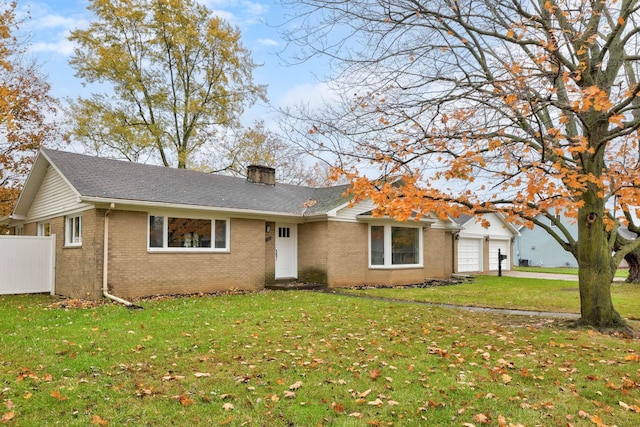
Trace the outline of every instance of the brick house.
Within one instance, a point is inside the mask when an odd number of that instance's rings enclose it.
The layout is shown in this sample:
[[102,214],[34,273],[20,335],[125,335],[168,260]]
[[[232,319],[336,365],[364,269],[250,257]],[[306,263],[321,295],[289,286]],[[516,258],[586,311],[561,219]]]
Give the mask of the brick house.
[[12,215],[2,220],[15,234],[36,235],[57,234],[55,293],[78,298],[99,298],[104,294],[125,298],[161,294],[202,293],[232,289],[258,290],[270,283],[287,280],[324,283],[331,287],[365,284],[403,284],[421,282],[428,278],[447,278],[453,273],[454,235],[460,228],[453,222],[430,218],[404,223],[371,216],[372,203],[362,203],[352,207],[344,195],[347,186],[316,188],[275,183],[275,170],[260,166],[251,167],[247,179],[128,162],[47,149],[42,149],[35,162]]

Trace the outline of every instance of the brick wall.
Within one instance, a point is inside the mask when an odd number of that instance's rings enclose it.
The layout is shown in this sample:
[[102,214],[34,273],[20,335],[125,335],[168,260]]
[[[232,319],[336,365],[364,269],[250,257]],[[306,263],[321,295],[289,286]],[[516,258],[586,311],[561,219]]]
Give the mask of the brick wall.
[[[265,225],[265,272],[264,283],[275,283],[275,245],[276,231],[275,222],[265,222],[264,227]],[[269,229],[268,233],[266,230],[267,226]]]
[[142,212],[112,211],[109,229],[109,288],[111,293],[124,298],[138,296],[161,294],[211,292],[232,289],[259,289],[263,287],[265,276],[265,220],[230,219],[230,253],[167,253],[149,252],[147,248],[147,214]]
[[75,298],[91,298],[95,299],[101,297],[103,222],[104,211],[89,210],[82,213],[82,247],[65,247],[65,217],[58,217],[51,219],[51,232],[57,236],[56,243],[56,293]]
[[368,264],[368,225],[361,223],[329,222],[328,267],[328,284],[332,287],[350,286],[364,284],[404,284],[419,283],[428,278],[449,278],[453,271],[453,239],[451,234],[439,229],[423,228],[423,247],[424,263],[422,268],[369,269]]
[[328,223],[327,221],[302,224],[298,225],[298,280],[304,282],[327,283],[327,271],[328,255],[327,251],[328,243]]

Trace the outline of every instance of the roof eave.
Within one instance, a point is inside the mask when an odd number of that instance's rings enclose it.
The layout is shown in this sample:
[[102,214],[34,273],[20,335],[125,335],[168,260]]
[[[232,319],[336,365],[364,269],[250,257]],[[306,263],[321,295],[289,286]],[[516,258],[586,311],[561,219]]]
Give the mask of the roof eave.
[[81,196],[80,201],[88,203],[110,205],[112,202],[117,210],[118,205],[122,205],[149,208],[164,209],[197,210],[202,211],[232,213],[243,215],[266,217],[293,218],[303,219],[302,213],[279,212],[234,208],[218,207],[202,205],[180,204],[165,202],[146,201],[88,196]]

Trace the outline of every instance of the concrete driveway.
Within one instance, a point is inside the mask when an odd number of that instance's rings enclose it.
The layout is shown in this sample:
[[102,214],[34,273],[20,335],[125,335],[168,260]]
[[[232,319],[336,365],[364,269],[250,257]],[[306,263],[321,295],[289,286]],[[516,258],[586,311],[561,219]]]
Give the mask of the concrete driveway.
[[[529,272],[509,270],[505,271],[503,269],[502,275],[506,277],[532,278],[553,280],[578,281],[578,275],[571,274],[549,273]],[[614,282],[624,282],[625,277],[614,277]],[[492,272],[488,274],[497,276],[497,272]]]

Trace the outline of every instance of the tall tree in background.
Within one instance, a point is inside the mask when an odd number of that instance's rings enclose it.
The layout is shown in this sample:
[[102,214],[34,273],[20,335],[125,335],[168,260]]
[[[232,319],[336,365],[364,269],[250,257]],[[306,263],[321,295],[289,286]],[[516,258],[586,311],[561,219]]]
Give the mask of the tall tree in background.
[[105,93],[92,95],[89,99],[79,98],[72,107],[73,136],[98,152],[113,152],[135,161],[143,156],[156,158],[166,166],[187,167],[202,147],[214,143],[221,128],[234,126],[243,110],[265,96],[265,87],[253,83],[254,64],[249,53],[241,44],[239,31],[193,0],[91,0],[89,8],[98,18],[85,30],[74,30],[69,38],[78,45],[70,62],[79,77],[90,83],[104,84]]
[[252,126],[237,130],[238,134],[224,142],[218,149],[222,164],[225,172],[234,175],[243,177],[247,176],[247,166],[252,165],[262,165],[276,168],[276,180],[281,183],[319,187],[326,186],[333,182],[329,178],[329,168],[322,169],[318,164],[312,167],[306,163],[309,159],[306,153],[271,130],[267,128],[262,120],[257,120]]
[[[640,247],[640,239],[617,240],[619,224],[629,224],[629,230],[637,229],[630,214],[640,197],[639,131],[640,123],[640,25],[639,0],[336,0],[304,0],[295,2],[298,26],[288,33],[289,40],[302,48],[302,56],[328,55],[341,72],[333,83],[343,96],[344,108],[329,107],[322,112],[299,111],[298,118],[309,123],[301,143],[336,156],[337,172],[350,178],[355,201],[369,197],[380,206],[379,213],[406,220],[412,212],[448,214],[501,211],[511,220],[524,219],[530,226],[540,212],[553,220],[559,211],[578,221],[577,241],[559,222],[556,227],[537,222],[578,260],[581,322],[603,328],[628,328],[613,306],[610,289],[615,270],[624,256]],[[614,195],[619,203],[616,213],[612,208]]]
[[49,115],[54,115],[56,101],[49,96],[49,86],[39,71],[37,64],[25,57],[25,45],[16,35],[20,21],[16,17],[16,3],[0,2],[0,218],[10,213],[17,198],[21,187],[40,145],[54,136],[55,128],[47,119]]

